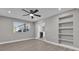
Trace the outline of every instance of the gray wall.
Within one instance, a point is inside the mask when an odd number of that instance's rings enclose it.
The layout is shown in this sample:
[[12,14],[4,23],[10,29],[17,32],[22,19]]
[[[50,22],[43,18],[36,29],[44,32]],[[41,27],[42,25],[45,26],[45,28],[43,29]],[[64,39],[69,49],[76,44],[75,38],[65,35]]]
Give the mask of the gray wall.
[[16,40],[30,38],[34,38],[34,32],[35,34],[34,30],[35,32],[35,27],[34,23],[31,23],[31,27],[29,32],[19,33],[17,33],[13,32],[13,22],[23,22],[28,23],[25,21],[19,20],[5,17],[0,17],[0,42],[3,42]]
[[45,22],[45,32],[46,40],[56,42],[58,42],[58,25],[57,21],[58,23],[57,17],[52,17],[48,18],[44,20]]

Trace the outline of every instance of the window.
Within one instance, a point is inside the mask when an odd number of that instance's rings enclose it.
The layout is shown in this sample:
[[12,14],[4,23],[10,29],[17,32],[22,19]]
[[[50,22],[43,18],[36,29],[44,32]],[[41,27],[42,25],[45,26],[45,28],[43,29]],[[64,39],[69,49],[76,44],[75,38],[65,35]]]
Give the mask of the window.
[[14,25],[13,31],[16,32],[25,32],[29,31],[30,28],[28,27],[31,26],[27,24],[22,22],[13,22],[13,27]]

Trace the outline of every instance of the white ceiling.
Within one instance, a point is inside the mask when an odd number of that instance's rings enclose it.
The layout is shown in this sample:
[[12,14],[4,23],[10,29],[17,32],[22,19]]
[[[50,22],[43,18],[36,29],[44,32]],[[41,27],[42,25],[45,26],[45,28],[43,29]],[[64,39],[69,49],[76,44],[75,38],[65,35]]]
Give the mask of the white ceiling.
[[[29,10],[27,11],[32,10],[38,9],[40,11],[36,13],[42,15],[42,17],[36,17],[33,19],[32,20],[30,16],[23,16],[21,15],[26,14],[23,10],[22,12],[22,8],[0,8],[0,15],[2,16],[6,16],[20,19],[34,22],[35,21],[45,18],[55,15],[59,13],[73,9],[74,8],[61,8],[60,12],[58,8],[26,8],[26,10]],[[8,13],[8,11],[11,11],[11,13]]]

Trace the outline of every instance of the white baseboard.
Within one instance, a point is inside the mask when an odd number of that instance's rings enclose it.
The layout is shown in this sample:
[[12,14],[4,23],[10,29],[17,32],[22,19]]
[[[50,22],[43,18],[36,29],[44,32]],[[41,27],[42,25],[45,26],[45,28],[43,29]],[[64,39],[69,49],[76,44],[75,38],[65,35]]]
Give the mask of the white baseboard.
[[28,40],[35,39],[33,38],[27,38],[25,39],[21,39],[9,41],[5,42],[1,42],[0,44],[4,44],[11,43],[23,41]]
[[[71,46],[66,45],[53,42],[46,40],[40,40],[42,41],[55,45],[67,48],[77,51],[79,51],[79,48],[78,48]],[[41,39],[37,39],[39,40]]]

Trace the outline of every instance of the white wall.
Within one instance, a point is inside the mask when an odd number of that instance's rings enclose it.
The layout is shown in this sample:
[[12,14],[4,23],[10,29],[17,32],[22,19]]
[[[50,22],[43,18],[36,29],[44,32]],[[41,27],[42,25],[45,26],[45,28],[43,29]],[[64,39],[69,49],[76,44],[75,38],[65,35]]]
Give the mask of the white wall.
[[34,30],[35,32],[35,27],[34,23],[31,23],[31,26],[30,31],[26,32],[17,33],[13,32],[13,22],[21,22],[28,23],[28,22],[16,19],[9,18],[5,17],[0,17],[0,42],[4,42],[8,41],[17,40],[30,38],[34,38],[35,33]]
[[74,14],[75,14],[74,17],[75,17],[74,22],[74,46],[79,47],[79,9],[75,11]]
[[58,42],[58,25],[57,21],[58,23],[57,17],[51,17],[49,18],[48,18],[44,20],[46,25],[45,26],[45,30],[46,40],[56,42]]

